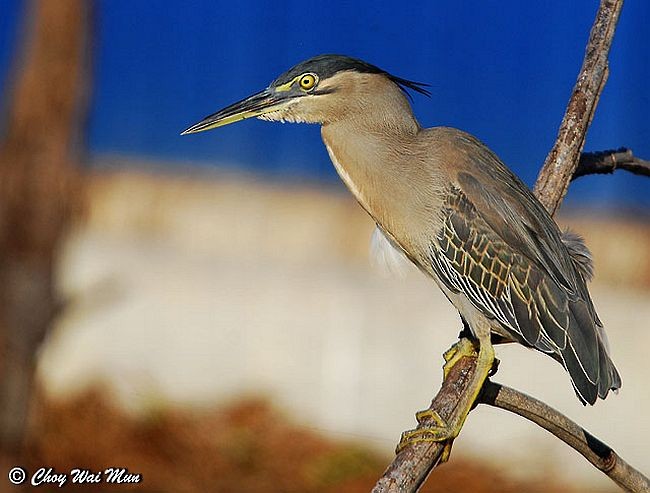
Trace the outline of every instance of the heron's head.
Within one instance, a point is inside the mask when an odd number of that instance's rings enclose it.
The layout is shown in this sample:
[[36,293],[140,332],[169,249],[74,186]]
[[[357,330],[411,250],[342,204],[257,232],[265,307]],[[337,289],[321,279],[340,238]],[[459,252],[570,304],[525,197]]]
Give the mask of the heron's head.
[[354,111],[360,112],[369,111],[370,105],[395,104],[394,98],[397,93],[401,99],[408,88],[428,96],[425,85],[394,76],[375,66],[354,58],[340,55],[320,55],[300,63],[278,77],[265,89],[210,115],[185,130],[182,134],[195,133],[215,128],[249,118],[255,117],[267,120],[325,124],[342,118]]

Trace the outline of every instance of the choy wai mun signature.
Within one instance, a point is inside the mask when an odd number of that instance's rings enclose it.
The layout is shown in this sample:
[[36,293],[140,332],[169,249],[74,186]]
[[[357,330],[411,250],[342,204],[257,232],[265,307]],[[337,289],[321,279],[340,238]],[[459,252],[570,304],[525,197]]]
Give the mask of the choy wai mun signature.
[[57,472],[53,467],[41,467],[30,477],[30,482],[32,486],[49,485],[55,485],[62,487],[68,482],[75,484],[96,484],[100,483],[113,484],[132,484],[142,482],[142,475],[138,473],[130,473],[127,468],[109,467],[102,471],[94,471],[87,469],[74,468],[67,472]]

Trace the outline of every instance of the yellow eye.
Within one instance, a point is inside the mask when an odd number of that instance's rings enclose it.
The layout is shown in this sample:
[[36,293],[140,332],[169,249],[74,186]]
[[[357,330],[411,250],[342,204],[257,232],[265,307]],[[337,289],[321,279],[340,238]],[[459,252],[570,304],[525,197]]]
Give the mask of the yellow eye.
[[308,90],[314,87],[316,83],[316,79],[317,80],[315,75],[310,73],[309,73],[302,75],[299,81],[300,87],[304,90]]

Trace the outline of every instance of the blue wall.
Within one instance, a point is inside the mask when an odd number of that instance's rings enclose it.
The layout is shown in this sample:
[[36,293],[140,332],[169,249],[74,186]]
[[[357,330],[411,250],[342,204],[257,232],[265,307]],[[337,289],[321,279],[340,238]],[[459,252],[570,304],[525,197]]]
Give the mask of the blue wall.
[[[415,95],[414,110],[424,126],[451,125],[474,133],[491,147],[530,185],[552,144],[583,57],[584,48],[598,4],[596,0],[523,2],[519,0],[495,0],[418,2],[274,1],[223,2],[214,0],[145,2],[129,0],[104,0],[98,2],[94,101],[90,122],[89,144],[92,153],[114,153],[173,161],[193,161],[211,164],[223,163],[280,175],[280,180],[311,178],[330,180],[335,177],[315,126],[283,125],[251,120],[203,134],[179,137],[179,131],[200,118],[267,85],[278,74],[299,61],[319,53],[342,53],[360,57],[400,76],[431,84],[431,99]],[[611,56],[611,74],[587,140],[586,150],[598,150],[624,145],[650,159],[650,1],[626,0]],[[650,181],[621,172],[614,176],[582,178],[572,186],[568,203],[650,207]],[[0,73],[5,73],[22,1],[0,0]]]

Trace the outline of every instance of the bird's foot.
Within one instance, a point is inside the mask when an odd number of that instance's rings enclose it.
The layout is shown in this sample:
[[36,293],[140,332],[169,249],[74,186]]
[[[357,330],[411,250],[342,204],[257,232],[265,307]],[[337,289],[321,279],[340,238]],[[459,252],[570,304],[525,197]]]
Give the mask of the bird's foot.
[[397,454],[408,445],[426,442],[444,442],[444,447],[440,461],[445,463],[450,455],[453,442],[460,431],[460,426],[457,430],[451,426],[433,409],[427,409],[416,413],[416,418],[419,424],[418,428],[403,432],[401,436],[400,441],[396,449]]
[[477,358],[478,354],[478,347],[473,341],[467,338],[462,338],[444,353],[445,364],[443,367],[444,380],[447,378],[450,371],[462,358],[467,357]]
[[434,409],[429,409],[416,413],[418,427],[413,430],[403,432],[396,450],[397,454],[407,446],[415,443],[430,442],[442,443],[444,448],[440,457],[440,462],[446,462],[449,458],[454,439],[458,436],[489,372],[497,370],[493,351],[491,345],[480,346],[478,342],[467,338],[462,338],[444,354],[445,364],[443,369],[446,380],[451,370],[463,357],[477,358],[476,367],[471,380],[460,399],[456,408],[448,420],[443,419]]

